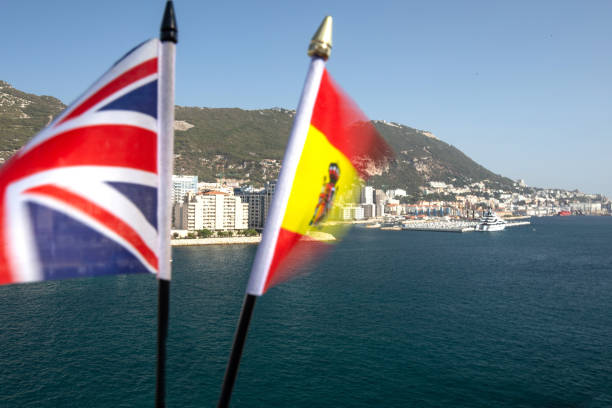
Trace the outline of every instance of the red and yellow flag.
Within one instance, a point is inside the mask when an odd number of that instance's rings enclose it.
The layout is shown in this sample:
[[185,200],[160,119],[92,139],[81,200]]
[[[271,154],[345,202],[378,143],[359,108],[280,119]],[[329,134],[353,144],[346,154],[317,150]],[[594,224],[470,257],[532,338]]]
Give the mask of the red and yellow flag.
[[314,58],[306,83],[275,192],[275,196],[264,231],[263,239],[257,254],[247,292],[254,295],[261,295],[270,287],[293,276],[298,266],[330,246],[330,239],[338,238],[342,233],[342,212],[345,206],[358,203],[360,189],[370,175],[383,169],[393,152],[358,106],[338,87],[325,68],[322,60]]

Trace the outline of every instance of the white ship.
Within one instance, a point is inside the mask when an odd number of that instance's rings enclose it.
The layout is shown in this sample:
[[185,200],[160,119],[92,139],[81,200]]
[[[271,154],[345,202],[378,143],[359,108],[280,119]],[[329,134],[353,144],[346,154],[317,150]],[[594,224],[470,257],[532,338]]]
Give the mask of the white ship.
[[475,231],[500,231],[505,229],[507,223],[496,215],[495,213],[490,210],[480,219],[479,224],[475,226]]

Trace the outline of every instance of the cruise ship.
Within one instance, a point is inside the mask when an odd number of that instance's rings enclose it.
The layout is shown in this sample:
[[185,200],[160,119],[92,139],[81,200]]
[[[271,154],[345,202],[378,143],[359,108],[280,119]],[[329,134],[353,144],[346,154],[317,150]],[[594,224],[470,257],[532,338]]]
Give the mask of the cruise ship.
[[475,226],[475,231],[500,231],[505,229],[507,223],[496,215],[495,213],[490,210],[480,219],[479,224]]

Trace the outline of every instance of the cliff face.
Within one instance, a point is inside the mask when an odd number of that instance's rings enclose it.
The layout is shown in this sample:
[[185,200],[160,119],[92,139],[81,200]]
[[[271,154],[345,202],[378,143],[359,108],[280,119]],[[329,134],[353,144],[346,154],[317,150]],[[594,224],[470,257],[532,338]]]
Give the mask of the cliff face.
[[[239,180],[244,183],[259,185],[278,177],[282,158],[296,112],[279,108],[259,110],[221,109],[177,106],[175,128],[175,174],[197,174],[201,180],[213,180],[220,178]],[[441,181],[458,185],[485,180],[502,185],[512,185],[512,181],[489,171],[476,163],[460,151],[437,138],[431,133],[395,123],[383,121],[373,121],[374,125],[396,152],[395,160],[383,169],[371,169],[373,176],[369,183],[377,187],[403,188],[413,193],[429,181]],[[53,97],[28,94],[15,89],[5,82],[0,81],[0,160],[5,160],[64,109],[65,105]]]

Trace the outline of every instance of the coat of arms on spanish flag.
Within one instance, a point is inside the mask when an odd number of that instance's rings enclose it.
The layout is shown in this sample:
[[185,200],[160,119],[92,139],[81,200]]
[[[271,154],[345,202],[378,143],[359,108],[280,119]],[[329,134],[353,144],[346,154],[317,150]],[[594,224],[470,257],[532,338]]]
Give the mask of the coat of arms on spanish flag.
[[333,80],[325,68],[323,58],[313,58],[284,159],[283,164],[261,243],[257,253],[247,291],[251,295],[261,295],[270,287],[291,277],[298,266],[332,245],[333,239],[342,235],[342,211],[344,206],[358,202],[360,189],[371,174],[384,168],[392,154],[391,149],[378,133],[369,120]]

